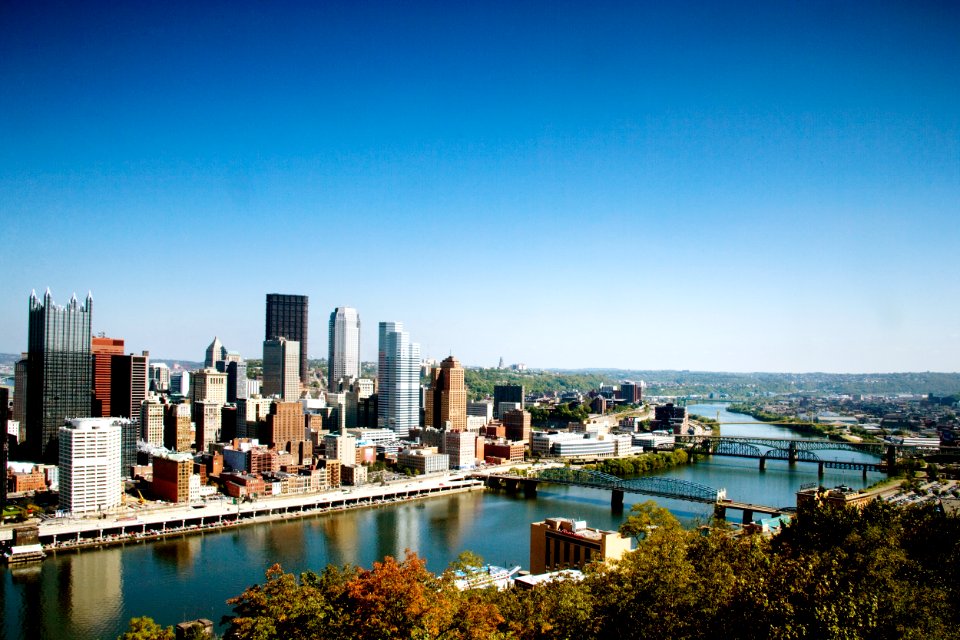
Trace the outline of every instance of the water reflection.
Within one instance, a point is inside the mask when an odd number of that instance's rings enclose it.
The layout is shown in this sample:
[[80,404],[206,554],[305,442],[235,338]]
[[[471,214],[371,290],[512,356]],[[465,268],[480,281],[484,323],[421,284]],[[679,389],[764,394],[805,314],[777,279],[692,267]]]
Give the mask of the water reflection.
[[[76,634],[82,637],[97,637],[109,632],[112,627],[112,621],[118,618],[123,608],[123,588],[122,547],[116,547],[93,553],[81,553],[70,557],[68,565],[69,585],[68,609],[72,628]],[[141,581],[139,588],[147,588],[147,583]]]

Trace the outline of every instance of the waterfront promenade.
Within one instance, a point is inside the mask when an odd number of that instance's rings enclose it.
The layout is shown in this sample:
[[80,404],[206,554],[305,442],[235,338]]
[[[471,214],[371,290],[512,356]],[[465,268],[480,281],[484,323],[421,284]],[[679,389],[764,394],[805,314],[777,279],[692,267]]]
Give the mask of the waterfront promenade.
[[[47,551],[89,548],[207,531],[276,519],[295,518],[467,491],[484,490],[483,482],[464,479],[458,474],[444,474],[436,476],[389,484],[342,488],[319,493],[264,497],[251,502],[234,503],[232,499],[224,497],[199,503],[142,508],[139,504],[105,516],[51,518],[38,523],[40,540]],[[1,538],[9,539],[12,527],[6,527]]]

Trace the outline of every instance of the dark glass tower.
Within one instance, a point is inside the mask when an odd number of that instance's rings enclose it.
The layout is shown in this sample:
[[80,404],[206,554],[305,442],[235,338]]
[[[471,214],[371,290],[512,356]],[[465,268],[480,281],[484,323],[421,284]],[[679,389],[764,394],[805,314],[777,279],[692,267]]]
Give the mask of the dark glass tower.
[[265,340],[274,340],[281,338],[300,342],[300,357],[299,376],[302,384],[307,384],[308,324],[308,296],[271,293],[266,295],[266,323]]
[[84,306],[80,306],[75,295],[66,307],[54,305],[49,288],[41,302],[33,292],[29,301],[28,361],[28,376],[26,415],[26,443],[28,454],[34,461],[56,463],[59,455],[58,432],[65,418],[90,417],[92,389],[91,334],[92,297],[89,293]]

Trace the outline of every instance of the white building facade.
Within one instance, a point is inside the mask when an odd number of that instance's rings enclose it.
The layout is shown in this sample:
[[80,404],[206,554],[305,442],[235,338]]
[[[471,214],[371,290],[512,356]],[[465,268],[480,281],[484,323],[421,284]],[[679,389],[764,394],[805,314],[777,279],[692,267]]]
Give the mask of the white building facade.
[[339,381],[344,378],[360,378],[360,329],[361,325],[359,315],[356,309],[349,307],[338,307],[330,314],[329,327],[328,370],[328,390],[337,391]]
[[117,418],[80,418],[68,420],[59,431],[59,509],[73,514],[102,512],[120,506],[122,497],[121,458],[122,426]]

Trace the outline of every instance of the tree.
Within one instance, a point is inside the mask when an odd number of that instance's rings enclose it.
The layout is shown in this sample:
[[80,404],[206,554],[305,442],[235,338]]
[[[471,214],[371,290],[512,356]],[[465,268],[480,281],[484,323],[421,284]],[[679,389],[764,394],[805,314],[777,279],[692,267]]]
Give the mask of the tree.
[[620,526],[619,531],[621,535],[633,537],[638,543],[642,542],[652,531],[657,530],[672,531],[680,528],[679,521],[666,509],[661,507],[651,500],[640,503],[635,503],[631,508],[630,514],[624,523]]
[[130,620],[128,629],[125,633],[118,637],[118,640],[174,640],[175,635],[172,627],[162,627],[149,617],[135,617]]
[[239,640],[266,640],[272,638],[282,638],[294,640],[332,637],[326,633],[341,619],[340,610],[333,605],[343,591],[343,585],[350,576],[355,575],[355,570],[349,567],[339,568],[330,566],[320,575],[310,572],[302,573],[299,579],[292,574],[284,573],[279,565],[273,565],[266,573],[267,582],[263,585],[252,586],[238,596],[226,601],[233,606],[235,615],[226,619],[230,626],[224,637]]

